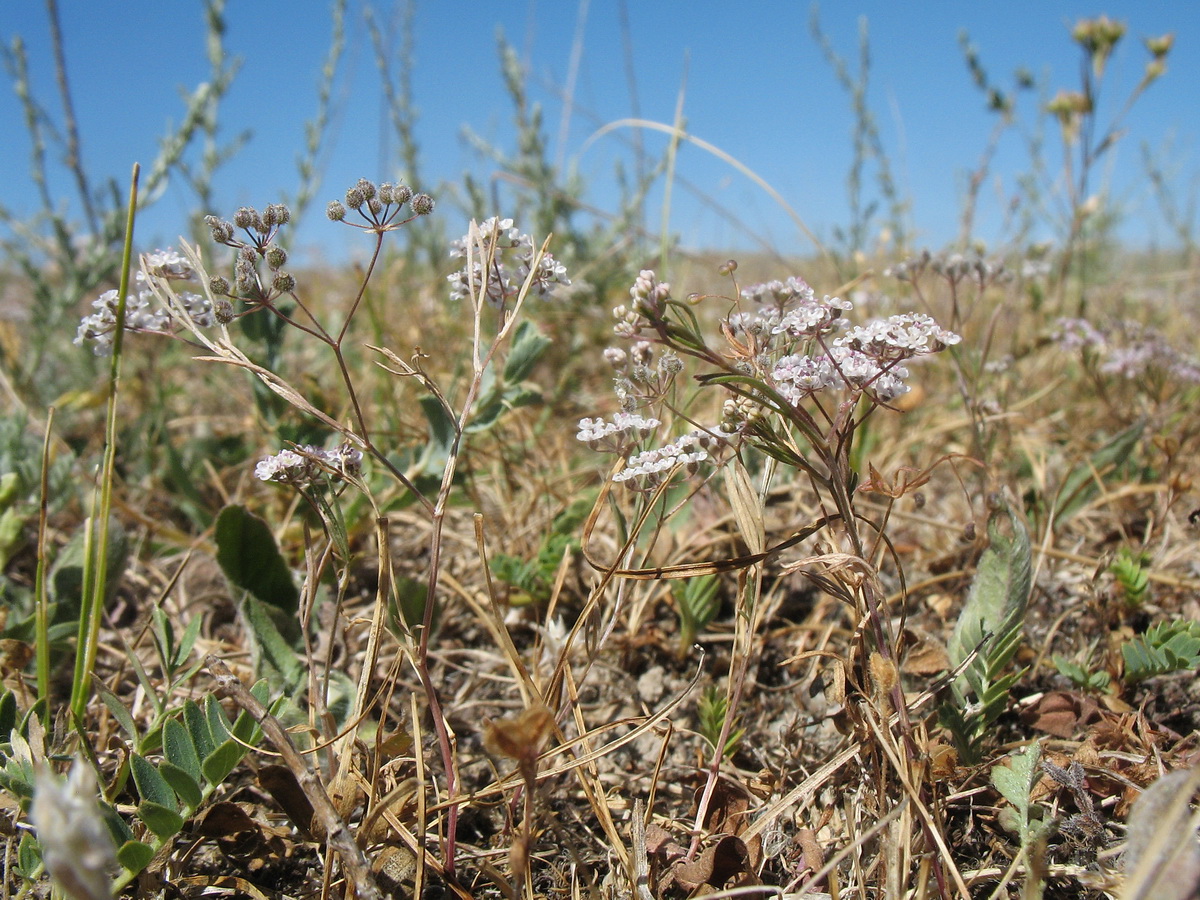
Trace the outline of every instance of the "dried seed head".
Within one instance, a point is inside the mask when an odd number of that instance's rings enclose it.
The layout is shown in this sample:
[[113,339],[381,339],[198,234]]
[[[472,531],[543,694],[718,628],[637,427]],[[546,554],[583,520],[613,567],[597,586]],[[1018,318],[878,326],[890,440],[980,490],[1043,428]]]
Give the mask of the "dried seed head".
[[203,219],[210,228],[212,238],[214,242],[224,244],[232,239],[234,231],[234,227],[232,223],[221,219],[210,214]]
[[224,277],[219,275],[210,277],[209,282],[209,288],[212,293],[218,297],[230,295],[231,289],[229,281]]
[[233,305],[226,297],[218,297],[215,302],[213,309],[215,317],[220,324],[227,325],[231,323],[235,317],[235,313]]
[[290,209],[286,206],[282,204],[269,204],[264,212],[263,217],[264,223],[268,226],[274,226],[283,225],[290,221]]
[[366,202],[366,196],[360,187],[356,186],[347,190],[345,197],[345,206],[356,211]]
[[281,293],[290,293],[296,288],[296,280],[290,273],[280,272],[276,274],[272,284],[273,289]]
[[369,200],[376,197],[377,189],[374,183],[364,178],[360,178],[356,185],[357,189],[361,191],[365,200]]
[[233,223],[238,228],[245,230],[253,229],[260,232],[264,230],[263,222],[261,217],[257,210],[252,207],[240,207],[234,215]]
[[326,215],[331,221],[339,222],[344,220],[346,213],[346,208],[341,202],[336,200],[331,202],[327,206]]
[[410,205],[414,214],[419,215],[427,215],[432,212],[435,206],[435,202],[430,195],[422,193],[412,197]]
[[287,257],[287,252],[278,246],[272,245],[265,253],[265,258],[268,265],[271,269],[276,270],[280,268],[285,264]]

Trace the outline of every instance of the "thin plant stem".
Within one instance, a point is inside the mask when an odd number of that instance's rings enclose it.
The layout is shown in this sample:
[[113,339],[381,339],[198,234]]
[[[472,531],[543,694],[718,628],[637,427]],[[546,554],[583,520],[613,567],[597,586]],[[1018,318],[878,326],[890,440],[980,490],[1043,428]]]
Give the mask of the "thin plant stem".
[[140,171],[140,165],[135,163],[132,171],[116,320],[109,377],[104,454],[98,488],[98,494],[94,495],[93,513],[86,529],[85,554],[80,622],[70,709],[76,723],[82,723],[90,693],[91,673],[95,663],[108,576],[109,517],[113,499],[112,491],[114,478],[117,440],[117,411],[125,322]]

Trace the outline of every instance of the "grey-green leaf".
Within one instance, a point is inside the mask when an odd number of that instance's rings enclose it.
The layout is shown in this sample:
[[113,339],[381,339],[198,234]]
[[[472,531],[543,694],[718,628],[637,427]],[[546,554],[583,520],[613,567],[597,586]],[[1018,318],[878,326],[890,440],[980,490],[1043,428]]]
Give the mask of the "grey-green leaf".
[[981,636],[991,633],[995,644],[1015,650],[1014,632],[1022,627],[1032,582],[1032,556],[1027,529],[1018,515],[1002,501],[988,523],[990,544],[981,557],[966,602],[948,646],[949,655],[952,665],[957,666],[974,650]]
[[155,836],[161,839],[167,839],[178,833],[183,827],[184,819],[172,808],[150,801],[144,801],[137,807],[137,815]]
[[198,808],[203,798],[202,790],[199,783],[200,773],[200,765],[197,760],[197,775],[193,776],[182,768],[169,762],[162,762],[159,767],[159,772],[171,787],[190,813]]
[[201,777],[200,760],[197,748],[185,726],[177,719],[171,718],[164,723],[163,736],[163,748],[167,760],[184,771],[196,781]]
[[117,859],[121,866],[130,872],[136,873],[140,872],[150,864],[156,853],[152,846],[135,840],[131,840],[122,845],[117,852]]
[[218,516],[215,529],[219,563],[229,581],[265,603],[293,614],[298,608],[299,592],[267,524],[241,506],[232,505],[224,508]]
[[184,703],[183,714],[183,719],[197,752],[198,757],[203,758],[208,756],[217,746],[212,738],[208,722],[204,713],[194,701],[189,700]]
[[237,765],[245,752],[243,746],[232,740],[227,740],[202,761],[202,769],[204,776],[209,783],[215,785],[221,784]]
[[131,757],[131,769],[138,792],[143,800],[166,807],[174,808],[177,800],[174,792],[166,781],[153,765],[143,757],[134,753]]

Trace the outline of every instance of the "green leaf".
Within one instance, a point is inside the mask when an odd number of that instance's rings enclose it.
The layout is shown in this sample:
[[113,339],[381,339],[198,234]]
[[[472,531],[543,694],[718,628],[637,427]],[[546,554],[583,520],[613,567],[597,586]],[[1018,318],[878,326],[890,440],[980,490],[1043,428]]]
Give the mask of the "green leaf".
[[1067,475],[1057,493],[1052,526],[1069,518],[1089,503],[1099,490],[1102,480],[1125,463],[1136,448],[1145,429],[1145,423],[1140,421],[1113,437],[1084,463],[1078,466]]
[[132,873],[139,873],[153,861],[155,854],[155,849],[148,844],[134,840],[129,840],[117,850],[117,860],[123,868]]
[[174,658],[171,662],[177,667],[182,665],[187,661],[191,654],[203,623],[202,616],[193,616],[189,621],[178,644]]
[[457,424],[436,396],[427,395],[420,398],[418,402],[429,425],[429,438],[420,459],[421,471],[429,476],[440,476],[444,471],[457,435]]
[[199,762],[197,759],[197,775],[194,777],[182,768],[170,762],[162,762],[159,766],[159,772],[174,791],[189,812],[196,810],[204,797],[199,782],[201,775]]
[[118,724],[126,734],[131,742],[136,745],[140,738],[135,721],[123,702],[104,686],[96,681],[94,688]]
[[1124,680],[1128,683],[1136,683],[1150,677],[1200,666],[1200,623],[1187,620],[1159,623],[1121,647],[1125,666]]
[[11,690],[0,691],[0,741],[7,741],[9,735],[17,724],[17,706],[15,696]]
[[147,800],[138,805],[136,812],[138,816],[155,836],[163,840],[170,838],[181,831],[185,821],[175,809]]
[[1039,778],[1040,744],[1034,743],[1021,753],[1010,756],[1008,763],[995,766],[991,771],[991,782],[1011,806],[1000,809],[997,820],[1003,827],[1019,837],[1023,846],[1040,837],[1048,827],[1043,808],[1030,802],[1031,793]]
[[[970,764],[978,761],[980,740],[986,735],[987,728],[1005,709],[1010,691],[1022,673],[1003,674],[1020,644],[1032,581],[1032,555],[1027,531],[1021,519],[1002,500],[988,523],[990,543],[980,558],[976,574],[948,647],[951,666],[960,666],[977,647],[978,653],[952,686],[952,696],[943,702],[939,715],[941,723],[949,729],[964,761]],[[951,710],[954,703],[960,710]]]
[[252,514],[242,506],[232,505],[224,508],[216,519],[215,536],[218,548],[218,562],[229,581],[259,600],[287,613],[295,613],[299,603],[299,592],[266,522]]
[[209,731],[214,747],[221,745],[230,738],[229,722],[222,706],[214,695],[210,694],[205,698],[205,712],[209,727]]
[[143,757],[137,754],[132,754],[130,760],[132,773],[140,797],[145,801],[165,807],[175,808],[176,803],[176,797],[174,792],[166,781],[154,766]]
[[138,655],[127,647],[125,657],[131,666],[140,684],[157,716],[161,716],[164,711],[163,699],[160,695],[157,682],[150,677]]
[[211,785],[219,785],[225,780],[241,760],[245,752],[244,747],[232,740],[227,740],[202,761],[202,770],[205,778]]
[[523,381],[530,375],[534,367],[552,343],[551,339],[541,333],[535,324],[528,320],[524,320],[519,323],[514,334],[512,346],[505,364],[503,376],[506,382],[515,383]]
[[213,740],[208,721],[204,713],[194,701],[188,699],[183,706],[183,719],[193,743],[199,758],[207,757],[216,748],[217,743]]
[[[90,520],[87,520],[77,529],[68,543],[57,555],[49,577],[50,596],[52,601],[63,605],[59,615],[67,614],[72,618],[77,617],[81,601],[86,538]],[[125,570],[128,553],[128,539],[123,526],[116,518],[109,518],[109,540],[106,557],[107,582],[104,590],[105,608],[110,605]]]
[[[992,646],[1015,652],[1014,636],[1022,629],[1032,582],[1032,557],[1028,533],[1021,519],[1003,502],[993,514],[988,525],[990,544],[981,557],[966,602],[948,646],[949,655],[952,666],[959,665],[988,633],[993,635]],[[995,658],[995,652],[985,648],[979,656],[985,660]],[[978,670],[982,661],[978,658],[969,668]]]
[[17,866],[18,874],[27,879],[33,879],[42,866],[42,854],[40,844],[31,832],[26,831],[22,836],[18,846],[17,857]]
[[288,687],[297,687],[304,677],[305,670],[297,651],[283,634],[281,628],[296,624],[296,620],[292,618],[281,620],[279,611],[251,596],[246,598],[243,607],[251,638],[257,652],[258,674],[276,673]]
[[194,779],[198,780],[201,776],[200,761],[197,748],[184,724],[172,717],[163,724],[163,744],[164,754],[169,762],[181,769]]

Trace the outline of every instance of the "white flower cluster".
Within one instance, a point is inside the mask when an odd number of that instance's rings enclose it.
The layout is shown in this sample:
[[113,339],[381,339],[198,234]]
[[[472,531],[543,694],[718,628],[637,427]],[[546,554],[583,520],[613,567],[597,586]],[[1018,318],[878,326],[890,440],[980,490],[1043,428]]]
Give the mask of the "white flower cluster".
[[579,421],[577,439],[586,444],[593,450],[604,450],[621,453],[638,441],[645,438],[661,425],[660,420],[626,412],[618,412],[612,417],[612,421],[608,422],[601,418],[584,418]]
[[[107,356],[111,354],[116,332],[119,295],[118,290],[108,290],[91,303],[94,311],[81,319],[73,343],[79,347],[90,342],[95,356]],[[170,313],[159,306],[153,293],[146,285],[146,273],[140,269],[135,275],[136,282],[144,287],[129,293],[126,302],[124,325],[126,331],[133,332],[165,334],[173,333],[174,324]],[[189,280],[194,274],[190,264],[177,252],[171,250],[159,251],[143,256],[144,267],[154,275],[169,280]],[[211,327],[215,322],[212,306],[205,296],[183,291],[177,295],[187,314],[201,327]]]
[[961,336],[941,328],[933,318],[921,313],[905,313],[874,321],[867,325],[854,327],[838,342],[854,349],[860,350],[881,361],[905,359],[940,351],[961,341]]
[[1098,328],[1085,319],[1059,319],[1053,338],[1061,348],[1068,351],[1089,350],[1095,354],[1100,372],[1129,379],[1168,377],[1187,383],[1200,383],[1200,358],[1183,352],[1171,345],[1159,330],[1132,320],[1118,322],[1104,329]]
[[275,455],[261,459],[255,467],[255,476],[260,480],[302,486],[310,484],[325,474],[337,479],[347,476],[357,476],[361,471],[363,453],[345,443],[329,450],[309,445],[300,445],[294,450],[285,449]]
[[801,297],[798,303],[784,312],[779,322],[772,329],[772,334],[785,334],[793,338],[812,338],[832,333],[838,329],[842,312],[852,310],[852,303],[839,298],[827,296],[821,300],[817,300],[810,290],[806,296]]
[[[495,252],[484,278],[484,265],[487,260],[479,259],[478,247],[473,263],[448,276],[451,287],[450,294],[452,300],[469,300],[473,297],[472,284],[477,291],[482,284],[488,304],[498,308],[516,297],[529,277],[536,256],[531,237],[513,226],[513,219],[493,217],[480,224],[479,231],[486,245],[495,237]],[[555,260],[550,253],[541,256],[533,273],[530,290],[531,294],[542,299],[548,299],[558,287],[571,285],[565,266]],[[451,243],[451,258],[468,259],[469,234]]]
[[940,351],[962,340],[958,335],[943,329],[930,317],[918,312],[894,316],[854,328],[833,343],[827,352],[814,355],[795,354],[784,357],[777,362],[771,374],[771,379],[777,391],[793,406],[822,389],[844,387],[861,392],[869,391],[872,396],[884,402],[894,399],[910,389],[903,381],[910,373],[899,361]]
[[625,467],[612,478],[614,482],[623,483],[629,488],[637,490],[653,490],[681,466],[689,475],[694,474],[700,464],[709,458],[708,450],[718,444],[718,439],[704,431],[693,431],[662,447],[642,452],[630,458]]

